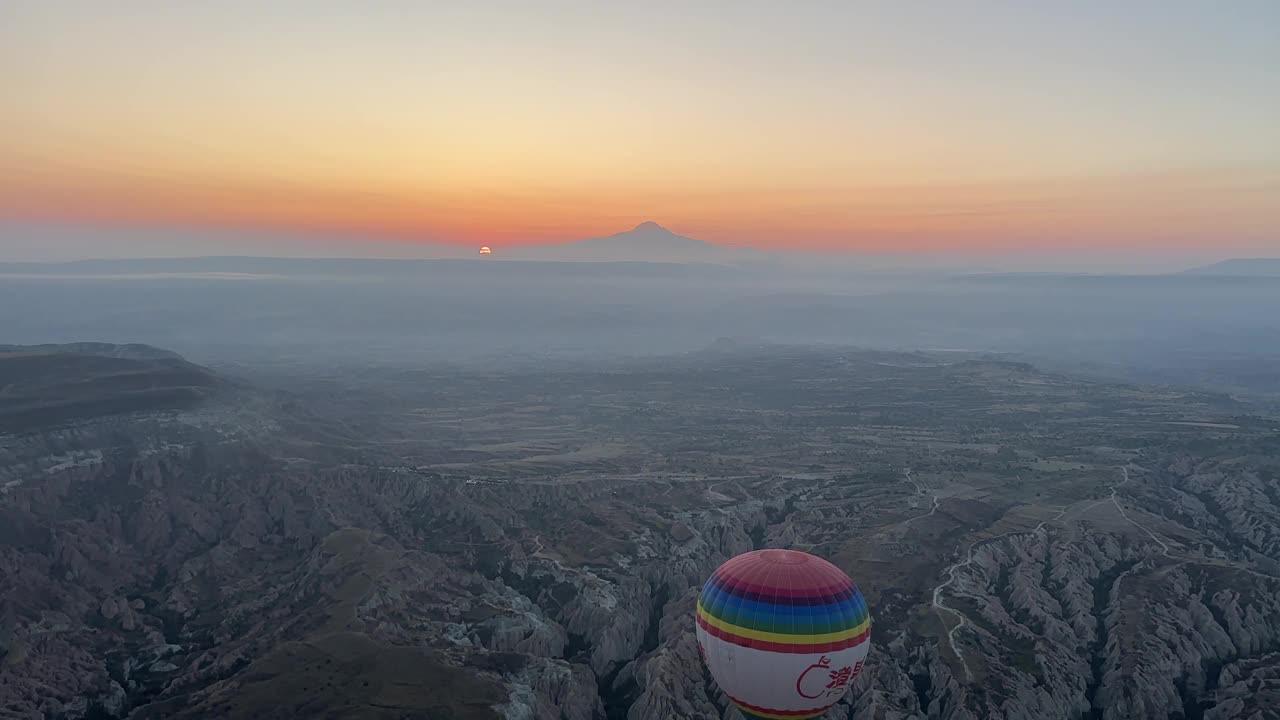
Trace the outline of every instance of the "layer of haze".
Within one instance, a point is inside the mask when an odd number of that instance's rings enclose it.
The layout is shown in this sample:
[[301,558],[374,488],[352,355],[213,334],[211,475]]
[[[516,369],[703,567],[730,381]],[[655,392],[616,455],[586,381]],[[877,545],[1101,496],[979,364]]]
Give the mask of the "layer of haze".
[[[477,245],[567,241],[625,229],[653,218],[684,234],[724,244],[875,252],[1274,254],[1280,225],[1280,3],[1130,2],[48,2],[17,0],[0,6],[0,221],[79,227],[173,227],[174,253],[180,254],[186,228],[193,237],[212,229]],[[128,232],[84,255],[130,255]]]

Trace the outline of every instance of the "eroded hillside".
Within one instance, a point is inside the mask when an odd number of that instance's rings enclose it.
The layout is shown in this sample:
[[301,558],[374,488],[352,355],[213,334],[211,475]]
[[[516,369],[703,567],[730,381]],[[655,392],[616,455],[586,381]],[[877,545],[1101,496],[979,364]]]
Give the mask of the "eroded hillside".
[[[1226,397],[1178,390],[1092,383],[1042,373],[1028,366],[959,356],[768,348],[733,349],[600,368],[498,373],[376,369],[233,383],[160,357],[117,376],[131,388],[199,387],[179,402],[59,410],[55,423],[22,423],[0,436],[0,710],[5,717],[421,717],[550,720],[722,718],[727,707],[699,663],[691,622],[695,591],[719,561],[753,547],[786,546],[822,554],[851,573],[872,605],[873,647],[867,671],[829,718],[1275,718],[1280,674],[1280,423]],[[71,388],[86,366],[94,387],[112,388],[100,349],[79,348],[78,359],[45,365],[40,383]],[[10,397],[40,397],[21,377],[3,387]]]

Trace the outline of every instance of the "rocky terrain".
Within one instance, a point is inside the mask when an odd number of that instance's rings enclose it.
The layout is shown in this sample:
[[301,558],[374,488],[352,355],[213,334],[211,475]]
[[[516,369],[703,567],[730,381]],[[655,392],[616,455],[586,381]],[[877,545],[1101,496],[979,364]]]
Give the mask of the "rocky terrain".
[[792,547],[824,555],[853,575],[872,606],[873,645],[867,669],[830,719],[983,718],[1280,718],[1280,420],[1237,399],[1173,388],[1094,383],[964,354],[910,354],[770,347],[717,349],[675,358],[510,372],[383,368],[293,371],[231,379],[150,348],[83,346],[4,349],[0,356],[0,587],[0,718],[480,718],[514,720],[708,720],[735,717],[700,664],[691,626],[695,592],[719,561],[754,547]]

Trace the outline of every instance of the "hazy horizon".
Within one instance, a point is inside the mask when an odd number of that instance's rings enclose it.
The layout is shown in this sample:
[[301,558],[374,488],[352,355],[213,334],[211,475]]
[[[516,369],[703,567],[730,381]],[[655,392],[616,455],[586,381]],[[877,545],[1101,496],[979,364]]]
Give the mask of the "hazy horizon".
[[[74,223],[0,222],[0,263],[27,262],[42,263],[163,258],[229,257],[420,259],[460,259],[477,257],[477,246],[454,243],[409,242],[323,233],[143,226],[102,226]],[[858,250],[769,252],[756,255],[786,262],[792,268],[839,266],[876,272],[892,269],[949,272],[1085,272],[1135,274],[1157,274],[1191,269],[1226,260],[1280,257],[1280,251],[1260,247],[1256,253],[1235,253],[1210,250],[1178,253],[1124,250],[1084,253],[1037,251],[1006,253],[871,252]],[[530,259],[529,249],[564,248],[599,238],[571,237],[548,243],[517,246],[494,245],[493,262]],[[740,246],[726,245],[725,249],[734,250]]]

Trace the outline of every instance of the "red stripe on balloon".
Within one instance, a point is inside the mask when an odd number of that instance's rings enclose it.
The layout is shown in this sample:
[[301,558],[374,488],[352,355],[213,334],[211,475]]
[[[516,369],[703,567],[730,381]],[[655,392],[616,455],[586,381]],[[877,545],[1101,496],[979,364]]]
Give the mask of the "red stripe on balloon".
[[[846,578],[831,578],[834,582],[820,586],[815,583],[807,587],[792,586],[788,588],[780,587],[777,583],[768,585],[753,581],[745,577],[720,569],[713,575],[713,579],[724,588],[738,594],[752,593],[770,597],[777,597],[795,600],[804,599],[817,599],[836,601],[849,598],[856,589],[852,582]],[[799,580],[799,577],[788,577],[787,579]]]
[[[716,571],[720,576],[740,581],[750,578],[756,580],[763,578],[777,579],[780,583],[787,581],[790,589],[808,594],[845,589],[853,585],[847,575],[836,566],[813,556],[804,556],[806,561],[794,564],[777,564],[764,560],[758,551],[733,558],[721,565]],[[774,550],[768,552],[801,555],[805,554]]]
[[828,705],[813,709],[793,711],[789,710],[775,710],[749,704],[734,697],[731,695],[727,695],[733,703],[741,708],[751,712],[788,717],[805,718],[811,718],[824,712],[829,709],[833,705]]

